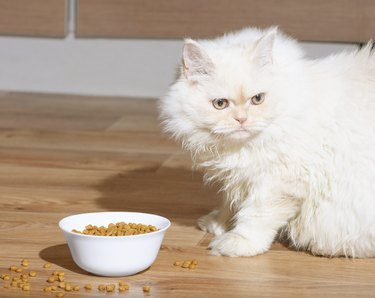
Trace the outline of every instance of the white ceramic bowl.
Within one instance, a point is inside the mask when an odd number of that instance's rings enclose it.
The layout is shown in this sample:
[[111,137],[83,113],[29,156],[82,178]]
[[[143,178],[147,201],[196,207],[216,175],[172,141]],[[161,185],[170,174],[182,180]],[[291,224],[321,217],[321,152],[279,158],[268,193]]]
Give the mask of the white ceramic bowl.
[[[102,276],[126,276],[134,274],[147,269],[155,261],[165,234],[171,223],[168,219],[157,215],[144,213],[128,212],[100,212],[96,213],[87,213],[74,215],[63,218],[59,223],[59,226],[62,230],[66,239],[74,261],[81,268],[91,273]],[[160,230],[151,233],[128,236],[96,236],[80,234],[72,232],[72,229],[83,231],[86,225],[90,224],[98,226],[108,226],[109,223],[122,222],[120,221],[154,225]]]

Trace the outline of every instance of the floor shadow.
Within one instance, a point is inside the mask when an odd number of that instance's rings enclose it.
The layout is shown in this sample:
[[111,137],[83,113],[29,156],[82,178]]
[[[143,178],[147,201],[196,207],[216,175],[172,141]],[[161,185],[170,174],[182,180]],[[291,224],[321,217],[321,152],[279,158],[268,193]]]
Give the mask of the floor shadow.
[[[93,274],[82,269],[76,265],[71,255],[69,248],[67,244],[61,244],[57,245],[51,246],[44,249],[39,252],[39,257],[45,261],[49,263],[54,264],[63,268],[70,271],[81,274],[85,275],[94,276],[98,276]],[[149,267],[144,270],[135,274],[141,274],[149,270],[152,267]]]
[[195,225],[197,218],[209,212],[220,204],[220,200],[216,190],[212,187],[205,187],[203,181],[201,173],[185,169],[167,168],[163,167],[162,169],[152,171],[148,170],[143,171],[139,170],[120,173],[105,180],[100,184],[95,187],[101,194],[97,201],[100,206],[110,211],[132,211],[152,213],[164,216],[175,222],[185,225]]
[[54,264],[71,271],[73,272],[87,275],[91,275],[91,274],[83,270],[76,265],[73,260],[71,256],[69,248],[67,244],[58,244],[60,245],[56,245],[45,248],[39,252],[39,257],[47,262]]

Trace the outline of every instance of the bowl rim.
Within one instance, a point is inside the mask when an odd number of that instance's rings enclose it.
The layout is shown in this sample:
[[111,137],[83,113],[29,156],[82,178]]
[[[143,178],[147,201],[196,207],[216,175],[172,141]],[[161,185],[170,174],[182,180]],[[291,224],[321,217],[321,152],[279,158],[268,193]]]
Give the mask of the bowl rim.
[[[72,214],[61,219],[58,223],[59,228],[64,232],[74,236],[83,237],[95,238],[106,239],[126,239],[140,237],[146,237],[152,235],[159,234],[167,230],[171,225],[171,221],[167,218],[157,214],[141,212],[121,211],[104,211],[100,212],[92,212],[82,213]],[[167,225],[164,227],[156,231],[148,233],[143,234],[118,236],[105,236],[89,235],[76,233],[66,229],[62,227],[62,222],[65,221],[71,217],[73,217],[81,215],[87,215],[102,214],[104,213],[127,213],[138,214],[155,216],[160,218],[166,221]]]

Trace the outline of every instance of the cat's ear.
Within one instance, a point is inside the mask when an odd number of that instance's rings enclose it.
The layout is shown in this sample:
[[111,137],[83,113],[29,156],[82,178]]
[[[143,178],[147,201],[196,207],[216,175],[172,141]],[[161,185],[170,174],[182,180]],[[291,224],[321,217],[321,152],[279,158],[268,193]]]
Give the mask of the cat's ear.
[[205,76],[209,75],[213,72],[214,66],[210,58],[203,47],[197,42],[191,39],[186,39],[183,49],[183,61],[182,65],[183,69],[183,72],[187,79],[194,81],[198,81],[201,76]]
[[276,37],[278,33],[278,31],[277,27],[273,27],[264,35],[256,42],[254,51],[253,52],[253,59],[262,66],[268,65],[273,63],[273,49]]

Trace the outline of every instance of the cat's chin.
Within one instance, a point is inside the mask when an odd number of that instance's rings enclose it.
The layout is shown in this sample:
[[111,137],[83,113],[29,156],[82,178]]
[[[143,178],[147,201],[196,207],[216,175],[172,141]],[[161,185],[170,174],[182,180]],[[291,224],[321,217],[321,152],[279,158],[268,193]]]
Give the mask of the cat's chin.
[[243,140],[251,139],[253,136],[253,134],[246,130],[235,130],[225,136],[228,138],[234,140],[242,141]]

